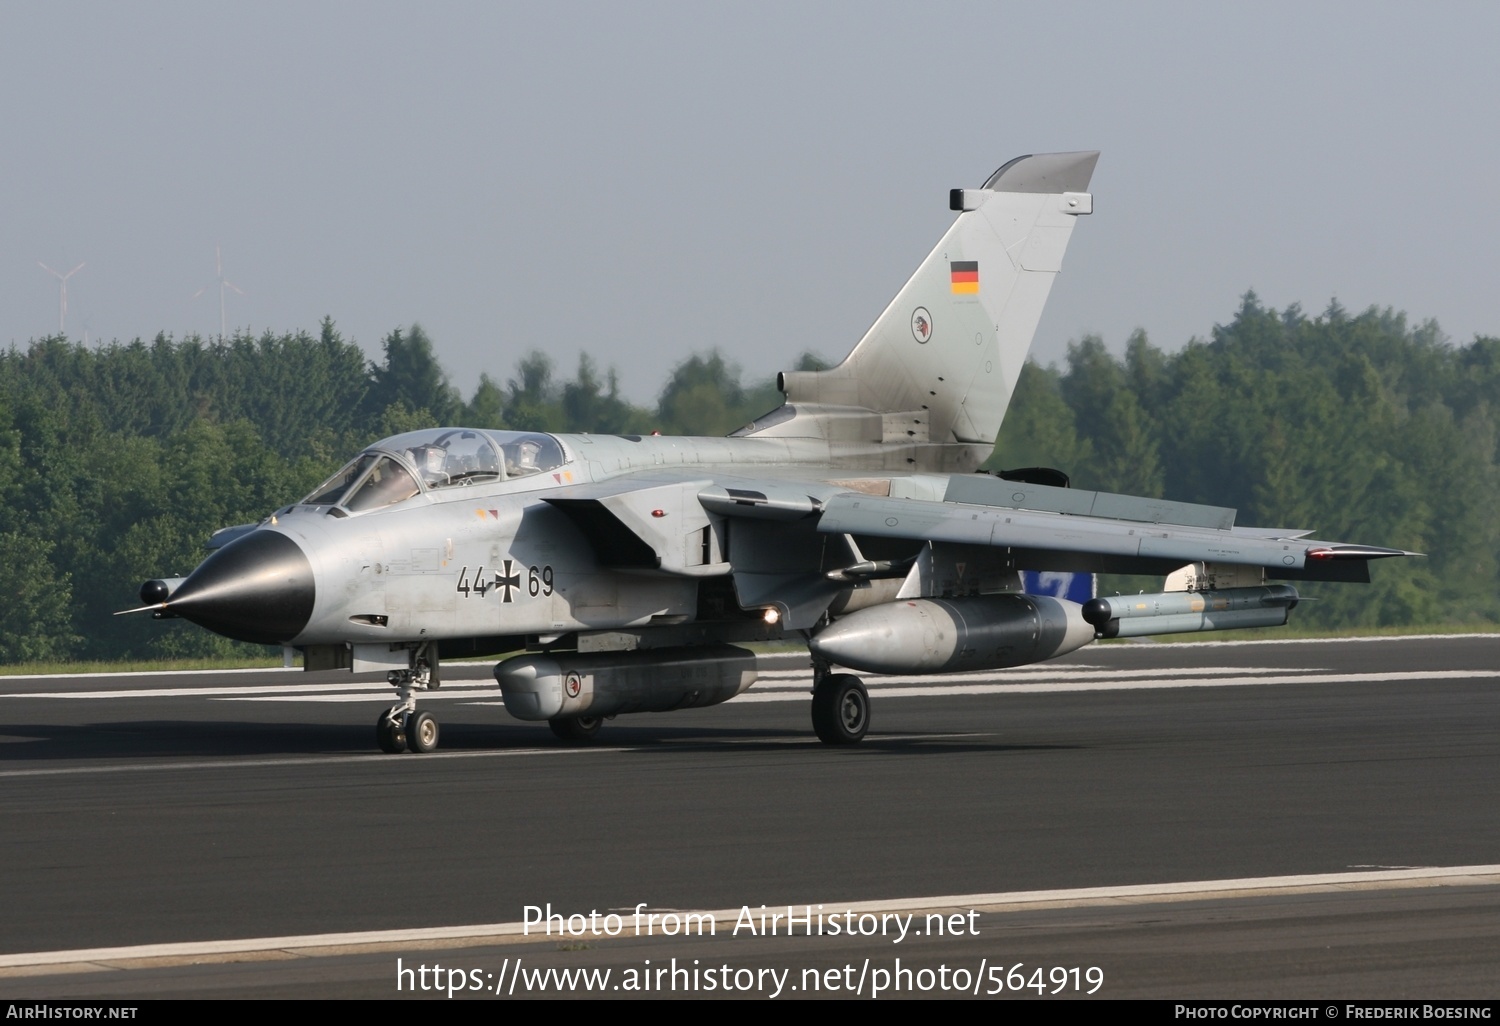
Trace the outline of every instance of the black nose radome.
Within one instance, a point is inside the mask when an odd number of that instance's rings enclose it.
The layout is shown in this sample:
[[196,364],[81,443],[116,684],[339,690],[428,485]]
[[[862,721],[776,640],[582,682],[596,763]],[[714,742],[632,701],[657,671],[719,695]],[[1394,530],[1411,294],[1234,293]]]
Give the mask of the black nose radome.
[[312,566],[300,546],[288,536],[274,530],[258,530],[243,536],[212,553],[169,597],[167,609],[200,626],[233,639],[262,644],[280,644],[290,641],[306,627],[313,609],[315,594]]
[[145,582],[141,587],[139,593],[140,600],[146,604],[158,604],[165,601],[169,597],[171,589],[165,580],[155,579]]

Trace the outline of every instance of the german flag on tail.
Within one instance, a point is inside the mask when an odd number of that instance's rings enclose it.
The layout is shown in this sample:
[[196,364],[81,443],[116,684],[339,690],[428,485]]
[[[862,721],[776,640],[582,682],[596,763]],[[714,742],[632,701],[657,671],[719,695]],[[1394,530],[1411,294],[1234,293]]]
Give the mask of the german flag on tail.
[[952,294],[978,294],[980,290],[979,285],[978,261],[950,261],[951,289]]

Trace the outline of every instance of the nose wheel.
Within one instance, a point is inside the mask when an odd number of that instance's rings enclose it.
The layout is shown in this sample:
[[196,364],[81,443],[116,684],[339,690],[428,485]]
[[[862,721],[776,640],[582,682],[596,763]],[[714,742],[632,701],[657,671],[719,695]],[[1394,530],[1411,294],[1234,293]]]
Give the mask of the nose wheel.
[[406,728],[406,744],[412,753],[427,753],[435,750],[438,744],[439,732],[438,721],[429,713],[424,711],[415,713],[408,717]]
[[438,688],[439,682],[435,645],[423,645],[411,652],[411,668],[391,671],[387,674],[388,683],[397,688],[399,701],[381,713],[376,722],[376,738],[378,747],[387,754],[397,754],[408,750],[419,755],[436,749],[440,733],[438,723],[431,713],[416,710],[416,696],[418,692]]

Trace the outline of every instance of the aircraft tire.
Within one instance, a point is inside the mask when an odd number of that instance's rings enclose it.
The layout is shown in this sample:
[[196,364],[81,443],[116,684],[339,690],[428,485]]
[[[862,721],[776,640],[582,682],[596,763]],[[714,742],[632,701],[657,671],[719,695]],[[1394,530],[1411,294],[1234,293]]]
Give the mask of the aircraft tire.
[[822,742],[833,745],[858,744],[866,736],[870,720],[870,704],[867,690],[859,678],[851,674],[831,674],[820,681],[814,689],[812,704],[812,717],[815,733]]
[[602,724],[602,717],[558,717],[548,720],[549,727],[556,737],[564,741],[581,742],[592,741],[598,733]]
[[388,754],[398,754],[406,750],[406,737],[404,729],[404,722],[392,723],[388,711],[382,711],[377,721],[376,728],[376,738],[378,746],[382,751]]
[[407,744],[411,752],[419,754],[428,753],[437,748],[439,737],[439,724],[430,712],[415,712],[408,717],[405,731]]

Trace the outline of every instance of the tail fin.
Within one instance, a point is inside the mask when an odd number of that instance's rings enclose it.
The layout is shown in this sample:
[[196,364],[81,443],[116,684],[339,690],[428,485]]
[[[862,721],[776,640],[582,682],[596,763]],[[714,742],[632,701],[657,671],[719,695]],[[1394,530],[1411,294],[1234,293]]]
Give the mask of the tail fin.
[[952,190],[949,206],[961,213],[946,234],[842,364],[824,371],[782,373],[777,381],[789,404],[859,408],[881,414],[914,413],[926,421],[930,442],[993,445],[1077,216],[1092,212],[1092,198],[1087,192],[1098,151],[1028,155],[1006,162],[979,190]]

